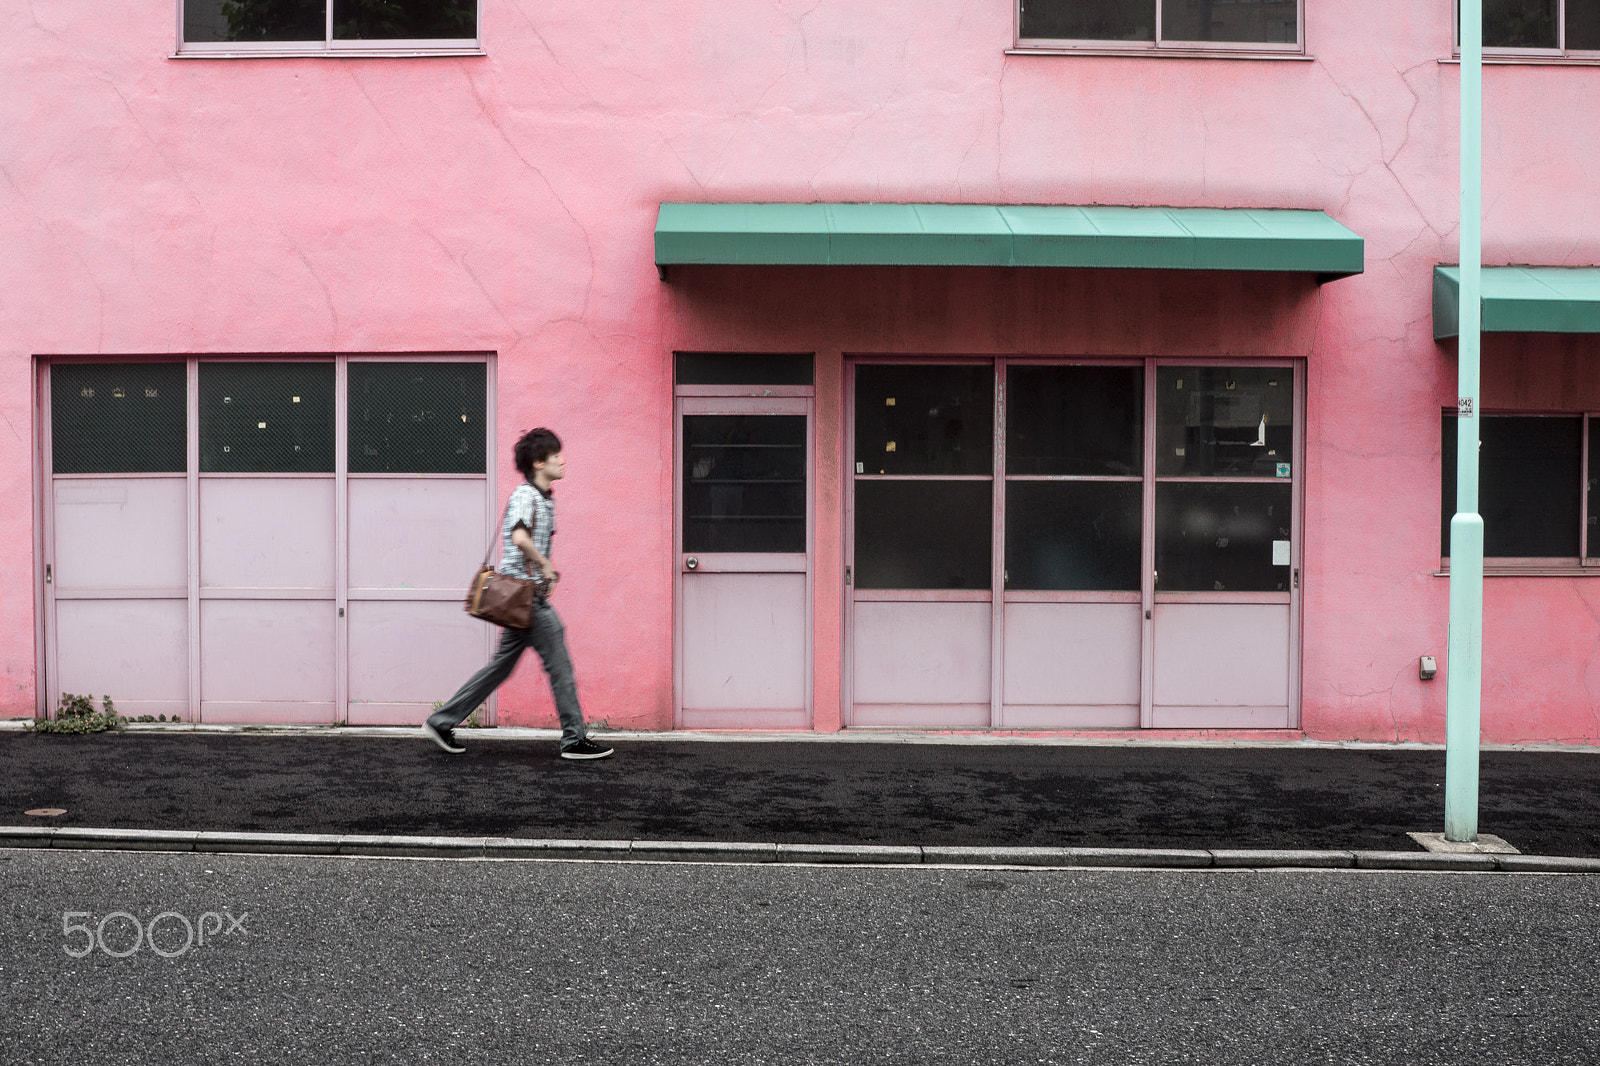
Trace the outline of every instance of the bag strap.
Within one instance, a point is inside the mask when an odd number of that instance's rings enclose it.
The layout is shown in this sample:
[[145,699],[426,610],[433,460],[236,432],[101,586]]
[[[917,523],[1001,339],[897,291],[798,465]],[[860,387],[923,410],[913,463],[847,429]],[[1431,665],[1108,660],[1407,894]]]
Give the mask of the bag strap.
[[490,541],[485,552],[482,567],[488,567],[491,554],[496,544],[502,538],[505,521],[509,514],[509,507],[510,501],[508,496],[507,505],[503,510],[502,517],[492,533]]

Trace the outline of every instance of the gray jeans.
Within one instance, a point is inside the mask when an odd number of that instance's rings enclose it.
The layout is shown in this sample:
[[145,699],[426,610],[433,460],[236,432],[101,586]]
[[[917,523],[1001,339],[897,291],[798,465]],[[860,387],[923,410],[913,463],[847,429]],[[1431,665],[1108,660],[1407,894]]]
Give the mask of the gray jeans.
[[504,628],[500,645],[487,665],[467,681],[459,691],[430,716],[429,721],[443,730],[453,728],[462,721],[511,675],[524,649],[530,646],[539,654],[548,675],[562,729],[560,748],[565,751],[585,739],[586,730],[576,691],[574,675],[564,638],[564,626],[554,610],[543,602],[536,602],[530,628],[526,630]]

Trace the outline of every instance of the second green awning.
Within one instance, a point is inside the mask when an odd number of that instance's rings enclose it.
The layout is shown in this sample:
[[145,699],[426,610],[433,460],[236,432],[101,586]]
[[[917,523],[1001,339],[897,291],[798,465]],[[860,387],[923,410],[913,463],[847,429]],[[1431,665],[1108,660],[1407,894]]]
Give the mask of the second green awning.
[[[1482,268],[1481,332],[1531,332],[1600,333],[1600,267],[1507,266]],[[1434,271],[1433,294],[1434,335],[1437,340],[1459,335],[1460,277],[1459,266],[1436,266]]]
[[1364,240],[1319,210],[1027,205],[838,203],[662,203],[655,232],[655,260],[659,268],[682,265],[971,266],[1117,268],[1307,272],[1326,279],[1362,273]]

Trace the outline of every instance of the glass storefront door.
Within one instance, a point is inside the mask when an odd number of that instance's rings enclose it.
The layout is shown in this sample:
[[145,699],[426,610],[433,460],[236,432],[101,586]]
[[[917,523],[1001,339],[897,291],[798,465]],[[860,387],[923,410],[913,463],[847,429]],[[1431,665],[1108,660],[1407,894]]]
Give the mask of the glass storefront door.
[[850,545],[850,725],[931,728],[1285,727],[1292,722],[1296,606],[1296,383],[1292,366],[1225,367],[1152,360],[1106,364],[861,362],[854,367]]

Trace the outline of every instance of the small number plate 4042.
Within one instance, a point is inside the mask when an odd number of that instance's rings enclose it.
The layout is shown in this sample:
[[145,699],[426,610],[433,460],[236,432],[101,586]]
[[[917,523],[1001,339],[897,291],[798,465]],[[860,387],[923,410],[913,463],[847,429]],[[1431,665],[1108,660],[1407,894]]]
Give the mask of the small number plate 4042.
[[1460,397],[1457,402],[1458,406],[1458,416],[1466,418],[1473,417],[1474,411],[1474,397]]

